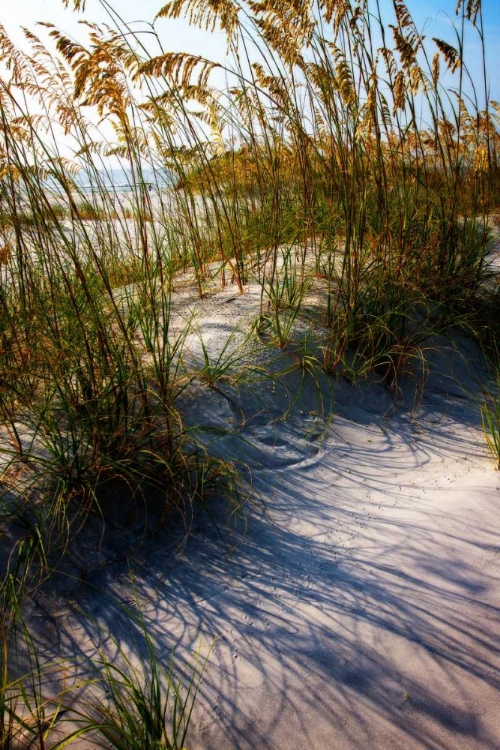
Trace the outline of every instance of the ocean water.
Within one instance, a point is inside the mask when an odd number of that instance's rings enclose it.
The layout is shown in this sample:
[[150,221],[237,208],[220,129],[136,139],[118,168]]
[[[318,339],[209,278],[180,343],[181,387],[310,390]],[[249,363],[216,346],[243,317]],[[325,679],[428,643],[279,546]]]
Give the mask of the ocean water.
[[[153,191],[164,189],[173,186],[175,179],[171,172],[165,169],[143,169],[139,179],[138,175],[129,170],[116,169],[100,170],[97,174],[87,172],[83,170],[73,179],[79,192],[91,194],[105,191],[118,194],[128,194],[142,185]],[[58,182],[51,177],[46,182],[48,188],[56,193],[60,192],[61,188]]]

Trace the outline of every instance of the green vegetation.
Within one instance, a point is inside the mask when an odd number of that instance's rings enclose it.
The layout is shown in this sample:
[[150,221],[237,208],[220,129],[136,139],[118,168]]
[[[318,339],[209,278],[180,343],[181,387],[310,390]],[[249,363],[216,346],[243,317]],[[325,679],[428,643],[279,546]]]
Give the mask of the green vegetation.
[[493,392],[488,394],[482,405],[481,410],[483,428],[487,445],[489,450],[498,470],[500,471],[500,369],[497,369],[496,376],[496,387]]
[[[14,542],[1,572],[4,634],[1,662],[0,747],[14,747],[15,732],[29,732],[44,748],[67,696],[46,702],[40,686],[44,674],[31,645],[32,667],[27,678],[10,677],[14,654],[10,637],[17,625],[29,645],[22,604],[53,573],[53,551],[62,558],[91,514],[106,517],[105,499],[110,487],[125,488],[139,510],[160,497],[162,522],[217,493],[237,493],[236,467],[211,454],[196,430],[186,425],[181,401],[190,391],[239,384],[253,336],[261,347],[292,352],[301,370],[356,379],[374,376],[395,389],[404,373],[424,370],[433,335],[459,326],[493,352],[498,334],[488,321],[500,319],[499,297],[489,264],[491,243],[490,217],[500,202],[500,107],[487,99],[487,80],[470,87],[464,43],[466,30],[484,44],[481,2],[457,4],[457,47],[442,40],[424,41],[402,0],[395,0],[392,18],[381,18],[378,2],[256,2],[181,0],[163,6],[159,17],[186,15],[208,31],[220,27],[227,35],[228,55],[223,64],[180,53],[155,53],[110,10],[112,28],[89,27],[89,45],[82,46],[47,24],[47,44],[26,30],[27,52],[16,48],[0,29],[0,509],[3,525],[21,519],[30,532]],[[151,642],[147,640],[149,682],[125,659],[122,667],[103,660],[99,667],[110,687],[109,702],[85,714],[84,703],[71,710],[84,726],[66,740],[93,729],[117,748],[182,747],[195,690],[191,682],[184,699],[168,674],[174,708],[171,732],[165,722],[165,700]],[[261,308],[243,343],[233,346],[231,336],[214,362],[200,335],[202,362],[188,356],[186,341],[196,330],[195,320],[177,315],[176,296],[182,276],[190,278],[200,299],[217,283],[243,294],[248,283],[261,285]],[[485,403],[482,417],[489,447],[500,457],[498,399]],[[130,187],[126,199],[106,179],[111,158],[129,171]],[[103,142],[85,107],[114,127],[114,142]]]
[[[194,704],[207,660],[197,656],[184,672],[175,671],[172,659],[167,667],[163,666],[147,633],[144,621],[129,610],[128,615],[139,626],[144,654],[133,662],[118,643],[114,641],[115,659],[111,659],[104,654],[93,662],[91,672],[82,677],[80,664],[67,661],[41,666],[37,656],[37,651],[22,615],[18,592],[12,577],[2,585],[3,605],[1,641],[3,655],[21,654],[29,666],[28,671],[20,676],[10,677],[8,660],[3,659],[0,689],[0,747],[5,750],[36,745],[42,750],[47,747],[61,749],[83,737],[92,740],[92,746],[120,750],[183,750]],[[59,678],[63,687],[54,694],[52,680]]]

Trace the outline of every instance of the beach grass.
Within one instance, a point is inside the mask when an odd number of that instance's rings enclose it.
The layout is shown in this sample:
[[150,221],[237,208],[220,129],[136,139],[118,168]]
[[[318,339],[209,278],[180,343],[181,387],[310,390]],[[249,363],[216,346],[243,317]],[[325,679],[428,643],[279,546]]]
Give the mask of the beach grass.
[[[188,15],[195,25],[225,32],[228,52],[222,62],[162,50],[133,33],[110,7],[110,26],[90,28],[86,46],[47,24],[40,37],[26,30],[26,45],[18,49],[0,29],[0,446],[0,508],[4,526],[22,519],[30,531],[14,543],[1,572],[3,619],[22,612],[23,602],[53,573],[52,552],[64,553],[92,514],[105,518],[109,486],[124,490],[140,513],[154,493],[163,523],[218,494],[238,493],[236,465],[210,452],[198,431],[186,423],[182,407],[187,393],[241,383],[250,351],[292,352],[306,369],[352,380],[375,378],[396,392],[401,379],[411,372],[425,373],[434,337],[459,327],[491,352],[499,340],[491,320],[499,319],[498,284],[490,264],[494,244],[490,218],[500,204],[500,110],[488,97],[488,73],[471,87],[465,52],[465,33],[475,35],[485,60],[482,4],[459,2],[456,12],[456,43],[424,39],[403,0],[394,0],[393,12],[382,18],[378,2],[249,2],[196,0],[166,3],[157,17]],[[110,704],[85,729],[99,731],[116,747],[182,747],[186,737],[174,727],[166,739],[163,699],[155,666],[149,684],[137,683],[138,673],[104,661],[100,664],[111,687]],[[214,358],[195,317],[178,314],[179,290],[185,283],[201,303],[218,286],[244,295],[249,284],[260,285],[260,306],[243,337],[233,333]],[[33,733],[42,747],[56,720],[45,715],[41,698],[29,723],[10,706],[12,692],[25,705],[29,694],[8,667],[13,654],[8,637],[3,642],[0,702],[0,747],[12,747],[14,726]],[[500,456],[498,399],[486,399],[482,412],[486,441],[496,460]],[[127,191],[113,184],[111,163],[127,171]],[[109,122],[115,137],[103,140],[94,117]],[[202,358],[190,357],[188,341],[198,335]],[[174,703],[185,711],[173,685]]]

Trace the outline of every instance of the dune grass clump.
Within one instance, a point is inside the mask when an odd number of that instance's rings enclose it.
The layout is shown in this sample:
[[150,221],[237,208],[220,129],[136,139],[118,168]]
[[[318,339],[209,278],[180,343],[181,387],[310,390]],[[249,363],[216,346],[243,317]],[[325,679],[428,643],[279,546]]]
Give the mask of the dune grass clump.
[[[73,659],[42,665],[39,660],[36,646],[24,619],[18,591],[12,577],[0,586],[2,610],[0,641],[0,747],[4,750],[14,750],[35,745],[41,749],[61,750],[84,737],[95,747],[135,750],[155,749],[180,750],[184,748],[194,705],[209,655],[203,659],[198,652],[192,661],[183,669],[173,662],[172,654],[167,660],[161,659],[148,633],[143,618],[129,610],[130,620],[137,626],[141,641],[138,645],[139,657],[133,660],[117,642],[113,642],[115,654],[113,660],[104,653],[93,661],[90,669],[83,675],[81,666]],[[20,675],[10,676],[14,653],[22,660],[26,670]]]
[[[396,0],[385,18],[376,0],[281,2],[177,0],[158,8],[158,18],[188,17],[194,25],[225,32],[228,54],[219,61],[165,50],[153,26],[146,36],[135,34],[108,5],[109,25],[89,25],[87,43],[75,41],[47,23],[38,36],[26,29],[26,47],[19,49],[0,28],[0,498],[2,523],[25,523],[29,533],[16,539],[2,571],[5,622],[51,573],[54,548],[61,557],[90,514],[105,515],[110,488],[126,497],[137,511],[121,521],[133,524],[154,495],[164,521],[216,489],[229,495],[236,468],[208,452],[198,430],[184,423],[181,400],[191,391],[235,382],[231,368],[238,360],[225,348],[214,363],[201,337],[202,363],[188,356],[186,343],[197,326],[176,314],[178,279],[189,279],[200,300],[218,283],[244,294],[248,284],[259,284],[262,304],[250,329],[266,346],[298,353],[301,333],[311,345],[300,365],[356,380],[372,376],[394,389],[409,372],[424,372],[433,336],[460,325],[492,350],[499,343],[493,321],[497,292],[490,262],[492,243],[489,215],[500,203],[500,107],[488,99],[488,79],[472,82],[465,55],[465,38],[475,35],[484,55],[484,22],[481,2],[458,2],[455,39],[424,39],[404,1]],[[111,689],[111,705],[94,714],[92,727],[117,747],[181,746],[185,735],[166,735],[156,669],[149,687],[135,681],[138,674],[101,662]],[[41,699],[29,723],[10,706],[12,690],[25,705],[28,693],[6,668],[0,693],[0,746],[13,745],[12,721],[43,744],[56,723],[57,711],[48,717]],[[490,399],[483,409],[484,430],[492,452],[499,457],[498,401]],[[117,163],[127,174],[126,197],[110,178]],[[96,122],[107,121],[114,135],[105,141]]]
[[483,424],[483,428],[487,445],[493,460],[496,466],[497,470],[500,470],[500,398],[498,393],[492,395],[483,405],[481,409]]
[[500,471],[500,370],[498,356],[497,352],[492,365],[493,385],[487,392],[481,406],[482,425],[487,447],[495,465],[496,469]]

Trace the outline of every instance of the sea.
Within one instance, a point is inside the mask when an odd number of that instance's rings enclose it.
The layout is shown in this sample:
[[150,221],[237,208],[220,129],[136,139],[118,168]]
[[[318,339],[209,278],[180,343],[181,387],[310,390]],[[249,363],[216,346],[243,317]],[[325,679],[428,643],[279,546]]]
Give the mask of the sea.
[[[104,191],[115,194],[126,194],[132,192],[139,187],[145,187],[150,191],[163,190],[172,186],[175,181],[173,174],[165,169],[157,169],[145,168],[141,170],[140,176],[130,170],[115,168],[107,170],[100,170],[96,173],[89,173],[82,170],[74,179],[78,192],[92,194]],[[60,184],[50,177],[46,182],[48,188],[56,193],[60,191]]]

